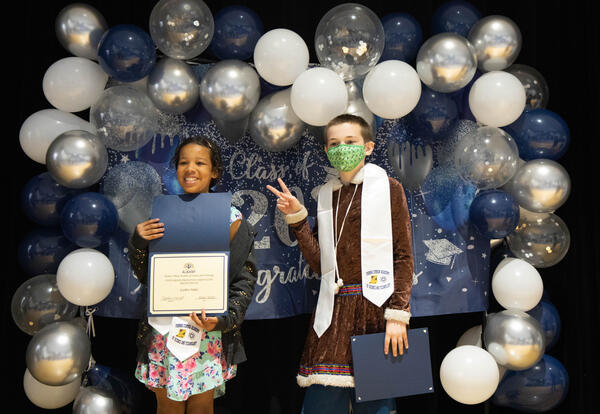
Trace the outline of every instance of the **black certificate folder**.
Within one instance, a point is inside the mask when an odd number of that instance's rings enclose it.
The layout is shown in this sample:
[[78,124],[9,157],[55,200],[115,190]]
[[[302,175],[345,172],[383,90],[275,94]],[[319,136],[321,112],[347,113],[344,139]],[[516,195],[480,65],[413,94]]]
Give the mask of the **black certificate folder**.
[[407,333],[409,347],[402,356],[393,357],[391,348],[387,356],[384,352],[385,333],[355,336],[351,338],[356,397],[356,401],[360,402],[422,394],[433,392],[433,384],[430,355],[428,330],[425,328],[409,329]]

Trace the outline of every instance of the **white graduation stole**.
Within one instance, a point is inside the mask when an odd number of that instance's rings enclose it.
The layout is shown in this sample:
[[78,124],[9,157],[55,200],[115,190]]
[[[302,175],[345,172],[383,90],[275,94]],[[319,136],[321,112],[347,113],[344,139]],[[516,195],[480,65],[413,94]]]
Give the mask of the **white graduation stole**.
[[169,350],[178,360],[183,361],[198,352],[200,348],[200,342],[206,336],[206,331],[195,323],[188,317],[151,317],[147,319],[151,326],[164,336],[168,333],[166,346]]
[[[389,180],[385,170],[373,164],[368,163],[356,175],[351,182],[357,184],[363,182],[361,201],[361,263],[363,296],[379,307],[390,297],[394,290],[393,257],[393,244]],[[319,230],[318,234],[321,257],[321,278],[320,289],[313,328],[319,338],[330,327],[334,306],[336,256],[334,242],[332,193],[343,185],[338,179],[333,179],[324,184],[319,191],[317,217]]]

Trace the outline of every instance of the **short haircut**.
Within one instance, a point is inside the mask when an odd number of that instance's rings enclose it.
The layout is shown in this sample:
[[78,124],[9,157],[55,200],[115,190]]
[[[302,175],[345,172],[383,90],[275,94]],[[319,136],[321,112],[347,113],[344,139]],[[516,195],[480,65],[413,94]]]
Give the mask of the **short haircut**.
[[361,131],[361,135],[365,142],[365,143],[373,141],[372,129],[370,125],[361,117],[356,115],[347,114],[343,114],[337,116],[330,121],[325,128],[325,134],[324,138],[325,142],[325,145],[327,145],[327,137],[328,129],[333,126],[345,123],[355,124],[360,126]]
[[181,149],[188,144],[196,144],[209,149],[210,153],[210,158],[213,170],[217,170],[217,177],[210,180],[210,187],[213,187],[223,175],[223,164],[220,149],[213,141],[203,136],[192,136],[181,140],[176,149],[170,163],[176,170],[179,161]]

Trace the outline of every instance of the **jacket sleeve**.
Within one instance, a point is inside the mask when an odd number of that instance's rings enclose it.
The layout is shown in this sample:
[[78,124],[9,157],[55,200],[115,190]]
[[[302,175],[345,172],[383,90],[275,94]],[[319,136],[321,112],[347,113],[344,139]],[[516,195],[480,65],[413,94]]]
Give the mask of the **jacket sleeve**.
[[318,274],[321,274],[320,255],[320,249],[318,239],[318,230],[317,221],[315,220],[314,228],[311,230],[310,226],[307,219],[308,215],[306,208],[304,207],[299,212],[292,214],[286,216],[286,221],[290,226],[298,242],[301,251],[312,271]]
[[128,255],[131,267],[135,277],[143,284],[146,284],[147,280],[148,266],[148,240],[143,239],[135,229],[128,242]]
[[243,255],[244,262],[239,271],[232,275],[232,279],[229,284],[228,297],[228,313],[222,316],[218,316],[218,320],[215,330],[219,330],[225,333],[240,328],[245,316],[246,311],[252,300],[255,285],[257,278],[257,268],[254,247],[254,241],[255,233],[253,228],[247,221],[243,220],[244,222],[238,230],[231,243],[231,253]]
[[390,192],[394,249],[393,248],[394,270],[394,292],[389,301],[388,306],[385,312],[385,318],[389,320],[396,320],[408,323],[410,316],[410,299],[412,287],[413,265],[411,223],[405,194],[402,186],[396,179],[390,179]]

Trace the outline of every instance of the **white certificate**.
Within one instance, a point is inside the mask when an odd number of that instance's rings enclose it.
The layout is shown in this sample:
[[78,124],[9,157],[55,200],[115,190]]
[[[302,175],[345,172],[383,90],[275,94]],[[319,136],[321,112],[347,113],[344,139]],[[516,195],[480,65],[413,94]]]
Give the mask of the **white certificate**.
[[203,308],[207,314],[220,314],[227,311],[227,300],[228,284],[227,280],[228,268],[228,253],[156,253],[150,257],[150,275],[148,287],[148,316],[161,316],[188,315],[193,312],[199,313]]

